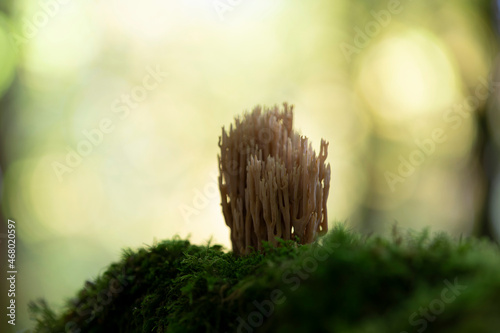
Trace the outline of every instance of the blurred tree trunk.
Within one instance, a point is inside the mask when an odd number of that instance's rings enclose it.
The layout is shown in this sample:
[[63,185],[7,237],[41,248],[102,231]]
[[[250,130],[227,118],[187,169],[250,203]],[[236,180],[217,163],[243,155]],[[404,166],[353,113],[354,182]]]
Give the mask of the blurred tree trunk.
[[479,165],[480,180],[482,181],[484,189],[484,196],[480,207],[479,207],[476,226],[476,235],[479,237],[485,237],[493,241],[496,241],[496,237],[494,231],[494,222],[491,215],[492,202],[493,198],[492,194],[493,188],[493,181],[495,176],[497,161],[497,153],[491,135],[487,110],[480,110],[483,112],[478,112],[477,120],[478,134],[478,138],[476,148],[476,153],[473,157],[478,163],[472,163],[472,169],[475,165]]
[[[489,97],[487,102],[482,110],[478,110],[477,115],[478,138],[476,148],[476,152],[473,157],[477,159],[479,166],[480,177],[484,187],[484,195],[481,207],[479,207],[475,229],[477,237],[485,237],[491,240],[498,242],[495,232],[492,213],[493,203],[494,180],[498,170],[498,148],[495,144],[492,131],[495,127],[492,112],[497,112],[498,107],[497,98],[498,98],[496,89],[492,89],[493,93]],[[498,1],[484,1],[482,8],[484,19],[489,19],[491,28],[496,34],[497,42],[500,30]],[[497,61],[495,61],[491,70],[492,74],[492,82],[488,83],[491,85],[499,80],[496,79]]]
[[[14,94],[16,78],[15,76],[9,88],[2,94],[0,92],[0,192],[0,199],[4,200],[3,196],[6,195],[4,187],[5,186],[3,177],[6,170],[7,164],[5,150],[7,143],[5,136],[7,132],[7,127],[12,124],[9,121],[13,114],[12,110],[12,106],[14,103]],[[0,2],[0,15],[10,16],[11,0]],[[3,205],[0,205],[0,218],[2,219],[2,223],[6,221],[6,217],[2,209]]]
[[[5,180],[4,176],[6,171],[6,159],[5,148],[8,143],[5,138],[8,126],[10,125],[8,121],[12,113],[12,108],[14,97],[14,82],[3,94],[0,94],[0,220],[0,234],[2,234],[0,240],[1,254],[0,259],[3,263],[7,263],[7,246],[6,242],[7,230],[7,218],[11,218],[6,215],[2,208],[7,195],[5,187]],[[11,2],[11,0],[8,0],[0,2],[0,15],[10,16]],[[0,274],[0,289],[7,290],[6,270],[3,270]],[[4,317],[0,324],[0,332],[7,332],[11,329]]]

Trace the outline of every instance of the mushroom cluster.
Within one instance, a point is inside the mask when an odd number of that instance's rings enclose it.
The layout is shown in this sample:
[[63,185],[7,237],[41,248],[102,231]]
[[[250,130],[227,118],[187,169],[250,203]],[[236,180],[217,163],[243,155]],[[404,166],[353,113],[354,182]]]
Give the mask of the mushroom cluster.
[[277,106],[270,108],[255,107],[251,113],[245,112],[243,118],[235,117],[235,125],[230,126],[229,133],[223,128],[219,143],[221,151],[218,157],[219,169],[219,185],[222,209],[226,224],[230,227],[233,252],[238,255],[247,254],[253,249],[262,250],[262,240],[277,245],[276,237],[286,240],[294,239],[303,244],[313,242],[317,237],[328,230],[327,211],[327,200],[329,192],[330,174],[330,165],[325,165],[328,143],[322,139],[318,157],[307,138],[298,134],[292,129],[293,117],[293,107],[284,103],[282,110]]

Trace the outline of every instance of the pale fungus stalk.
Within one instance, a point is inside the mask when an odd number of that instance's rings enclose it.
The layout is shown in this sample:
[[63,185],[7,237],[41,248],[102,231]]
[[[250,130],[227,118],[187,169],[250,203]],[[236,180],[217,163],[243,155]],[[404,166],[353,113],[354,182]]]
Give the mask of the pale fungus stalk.
[[293,106],[289,106],[285,103],[282,111],[276,106],[269,109],[258,106],[250,113],[245,113],[243,119],[235,118],[235,126],[231,125],[228,133],[222,127],[222,135],[219,139],[220,154],[218,158],[219,164],[219,185],[222,209],[226,224],[231,228],[231,239],[234,253],[239,255],[250,253],[251,249],[262,250],[262,240],[276,245],[276,238],[287,240],[298,238],[301,244],[309,243],[328,230],[327,215],[327,200],[329,192],[330,174],[330,164],[326,165],[328,143],[322,139],[318,157],[307,138],[296,133],[292,128],[293,118]]

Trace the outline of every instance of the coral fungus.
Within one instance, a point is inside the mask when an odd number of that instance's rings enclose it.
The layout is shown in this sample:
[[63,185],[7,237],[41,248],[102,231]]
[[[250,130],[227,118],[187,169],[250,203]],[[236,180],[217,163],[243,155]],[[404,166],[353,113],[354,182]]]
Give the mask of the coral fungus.
[[219,139],[220,154],[218,158],[219,164],[219,186],[221,197],[223,214],[227,225],[231,228],[231,239],[234,253],[239,255],[250,253],[251,249],[262,250],[262,241],[267,241],[275,245],[277,237],[285,240],[298,239],[301,244],[309,243],[328,230],[327,213],[327,200],[329,192],[330,174],[330,164],[326,165],[328,143],[322,139],[318,157],[307,138],[298,134],[292,129],[293,117],[293,107],[284,103],[282,111],[277,106],[270,108],[255,107],[251,113],[245,112],[243,119],[235,118],[235,126],[231,125],[228,133],[222,127],[222,135]]

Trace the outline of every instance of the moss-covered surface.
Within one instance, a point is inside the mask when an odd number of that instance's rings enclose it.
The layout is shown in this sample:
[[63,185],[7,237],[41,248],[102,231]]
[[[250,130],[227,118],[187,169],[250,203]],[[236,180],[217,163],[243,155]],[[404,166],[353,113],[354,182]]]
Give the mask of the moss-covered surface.
[[56,314],[42,301],[33,302],[31,309],[37,320],[36,332],[358,332],[381,333],[420,332],[487,333],[500,332],[500,255],[495,245],[475,240],[453,240],[442,234],[430,237],[428,233],[401,235],[396,232],[391,240],[374,237],[365,237],[338,226],[323,238],[319,244],[300,246],[282,242],[279,249],[266,248],[265,253],[237,258],[216,245],[197,246],[180,239],[168,240],[137,251],[126,250],[120,263],[112,264],[105,273],[92,282],[88,282],[62,313]]

